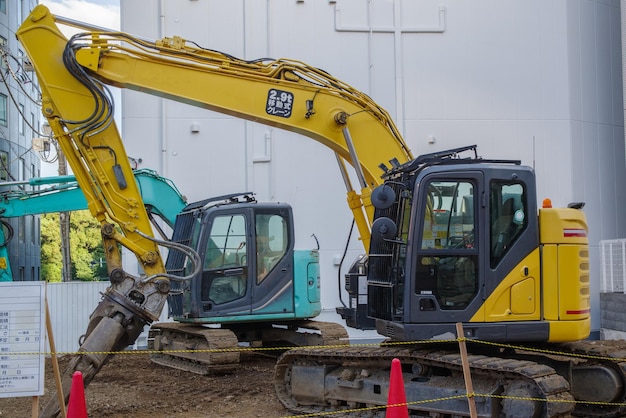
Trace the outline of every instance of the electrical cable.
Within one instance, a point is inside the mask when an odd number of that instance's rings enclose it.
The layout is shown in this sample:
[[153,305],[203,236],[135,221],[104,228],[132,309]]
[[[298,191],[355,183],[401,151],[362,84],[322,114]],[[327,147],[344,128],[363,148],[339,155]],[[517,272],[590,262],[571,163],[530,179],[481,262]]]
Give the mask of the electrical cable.
[[177,250],[185,254],[189,258],[192,265],[192,272],[186,276],[178,276],[170,274],[155,274],[147,277],[141,280],[141,283],[145,283],[153,280],[158,277],[164,277],[175,282],[186,282],[190,280],[195,276],[199,274],[202,268],[202,262],[198,253],[191,247],[178,243],[170,241],[161,240],[146,234],[138,230],[134,231],[141,236],[160,245],[170,249]]
[[353,231],[355,224],[354,218],[351,223],[350,231],[345,245],[343,254],[338,267],[338,275],[337,279],[338,287],[339,300],[343,306],[343,307],[347,307],[346,303],[343,301],[341,285],[341,272],[343,263],[347,254],[348,248]]
[[5,237],[4,242],[0,243],[0,247],[5,246],[10,242],[14,235],[14,231],[13,227],[6,221],[1,219],[0,220],[1,227],[6,228],[7,232],[7,234],[5,234]]

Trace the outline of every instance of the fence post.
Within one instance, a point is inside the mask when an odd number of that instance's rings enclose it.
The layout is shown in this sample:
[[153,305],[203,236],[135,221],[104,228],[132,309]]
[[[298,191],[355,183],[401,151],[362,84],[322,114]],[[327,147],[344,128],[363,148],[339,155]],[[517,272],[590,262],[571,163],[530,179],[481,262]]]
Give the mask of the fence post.
[[471,373],[470,369],[465,341],[464,333],[462,323],[458,322],[460,323],[456,323],[457,338],[458,338],[461,356],[463,372],[468,400],[468,403],[470,415],[471,418],[477,418],[477,412],[475,402],[473,386],[471,377]]
[[[626,259],[626,241],[622,240],[620,241],[621,245],[621,260],[620,260],[622,272],[622,293],[626,293],[626,272],[624,268],[625,265],[624,262]],[[616,289],[612,289],[613,292]]]

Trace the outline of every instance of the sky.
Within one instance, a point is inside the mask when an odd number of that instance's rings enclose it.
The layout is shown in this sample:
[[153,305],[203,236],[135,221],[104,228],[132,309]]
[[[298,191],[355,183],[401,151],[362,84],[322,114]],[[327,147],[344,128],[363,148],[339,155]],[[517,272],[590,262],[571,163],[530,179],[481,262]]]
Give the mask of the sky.
[[120,28],[120,0],[40,0],[40,4],[44,4],[50,9],[53,14],[92,24],[94,25],[116,30]]

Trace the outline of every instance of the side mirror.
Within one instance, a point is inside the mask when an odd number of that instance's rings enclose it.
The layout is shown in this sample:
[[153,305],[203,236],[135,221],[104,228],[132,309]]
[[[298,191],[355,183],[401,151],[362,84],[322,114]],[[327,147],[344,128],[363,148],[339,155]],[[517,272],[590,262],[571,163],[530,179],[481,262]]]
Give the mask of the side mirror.
[[372,234],[371,232],[372,241],[378,243],[389,240],[395,240],[397,232],[397,226],[394,221],[389,218],[385,217],[381,217],[376,219],[372,225]]
[[394,203],[396,199],[396,195],[393,189],[389,186],[383,184],[373,189],[371,196],[371,201],[373,206],[378,209],[386,209],[390,207]]

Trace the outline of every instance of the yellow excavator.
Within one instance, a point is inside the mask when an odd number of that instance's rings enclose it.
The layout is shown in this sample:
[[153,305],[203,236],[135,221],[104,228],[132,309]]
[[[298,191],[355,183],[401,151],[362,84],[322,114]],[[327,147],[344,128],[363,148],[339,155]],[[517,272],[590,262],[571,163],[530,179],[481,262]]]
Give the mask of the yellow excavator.
[[[295,348],[279,357],[274,381],[279,399],[291,412],[312,414],[329,413],[387,404],[391,359],[401,359],[407,399],[434,401],[409,404],[411,414],[423,416],[469,416],[460,356],[454,345],[457,324],[462,324],[465,339],[493,344],[469,343],[469,363],[476,392],[485,395],[475,398],[478,416],[536,417],[579,416],[623,416],[626,412],[626,350],[600,341],[587,341],[590,332],[589,251],[583,203],[572,203],[566,208],[552,208],[548,200],[538,206],[534,171],[518,161],[482,159],[474,145],[413,157],[389,115],[369,97],[323,71],[303,63],[286,59],[247,61],[173,37],[150,42],[125,33],[108,31],[53,16],[44,6],[37,6],[16,33],[37,73],[42,92],[42,109],[85,194],[92,214],[101,222],[112,284],[94,315],[80,358],[70,367],[89,371],[87,383],[114,352],[130,344],[146,323],[156,320],[169,293],[195,289],[201,294],[202,259],[212,253],[209,242],[194,248],[194,239],[172,244],[189,259],[177,273],[168,271],[152,238],[119,134],[113,123],[107,85],[132,89],[303,134],[333,150],[344,176],[348,199],[366,254],[354,262],[345,279],[350,303],[337,309],[350,327],[376,329],[387,341],[376,347]],[[118,243],[134,252],[146,273],[145,277],[134,277],[121,269]],[[167,349],[167,342],[202,324],[197,315],[181,309],[189,324],[157,349]],[[54,21],[81,27],[84,31],[66,40]],[[352,165],[360,182],[360,192],[353,191],[346,165]],[[195,300],[210,310],[216,305],[207,293]]]

